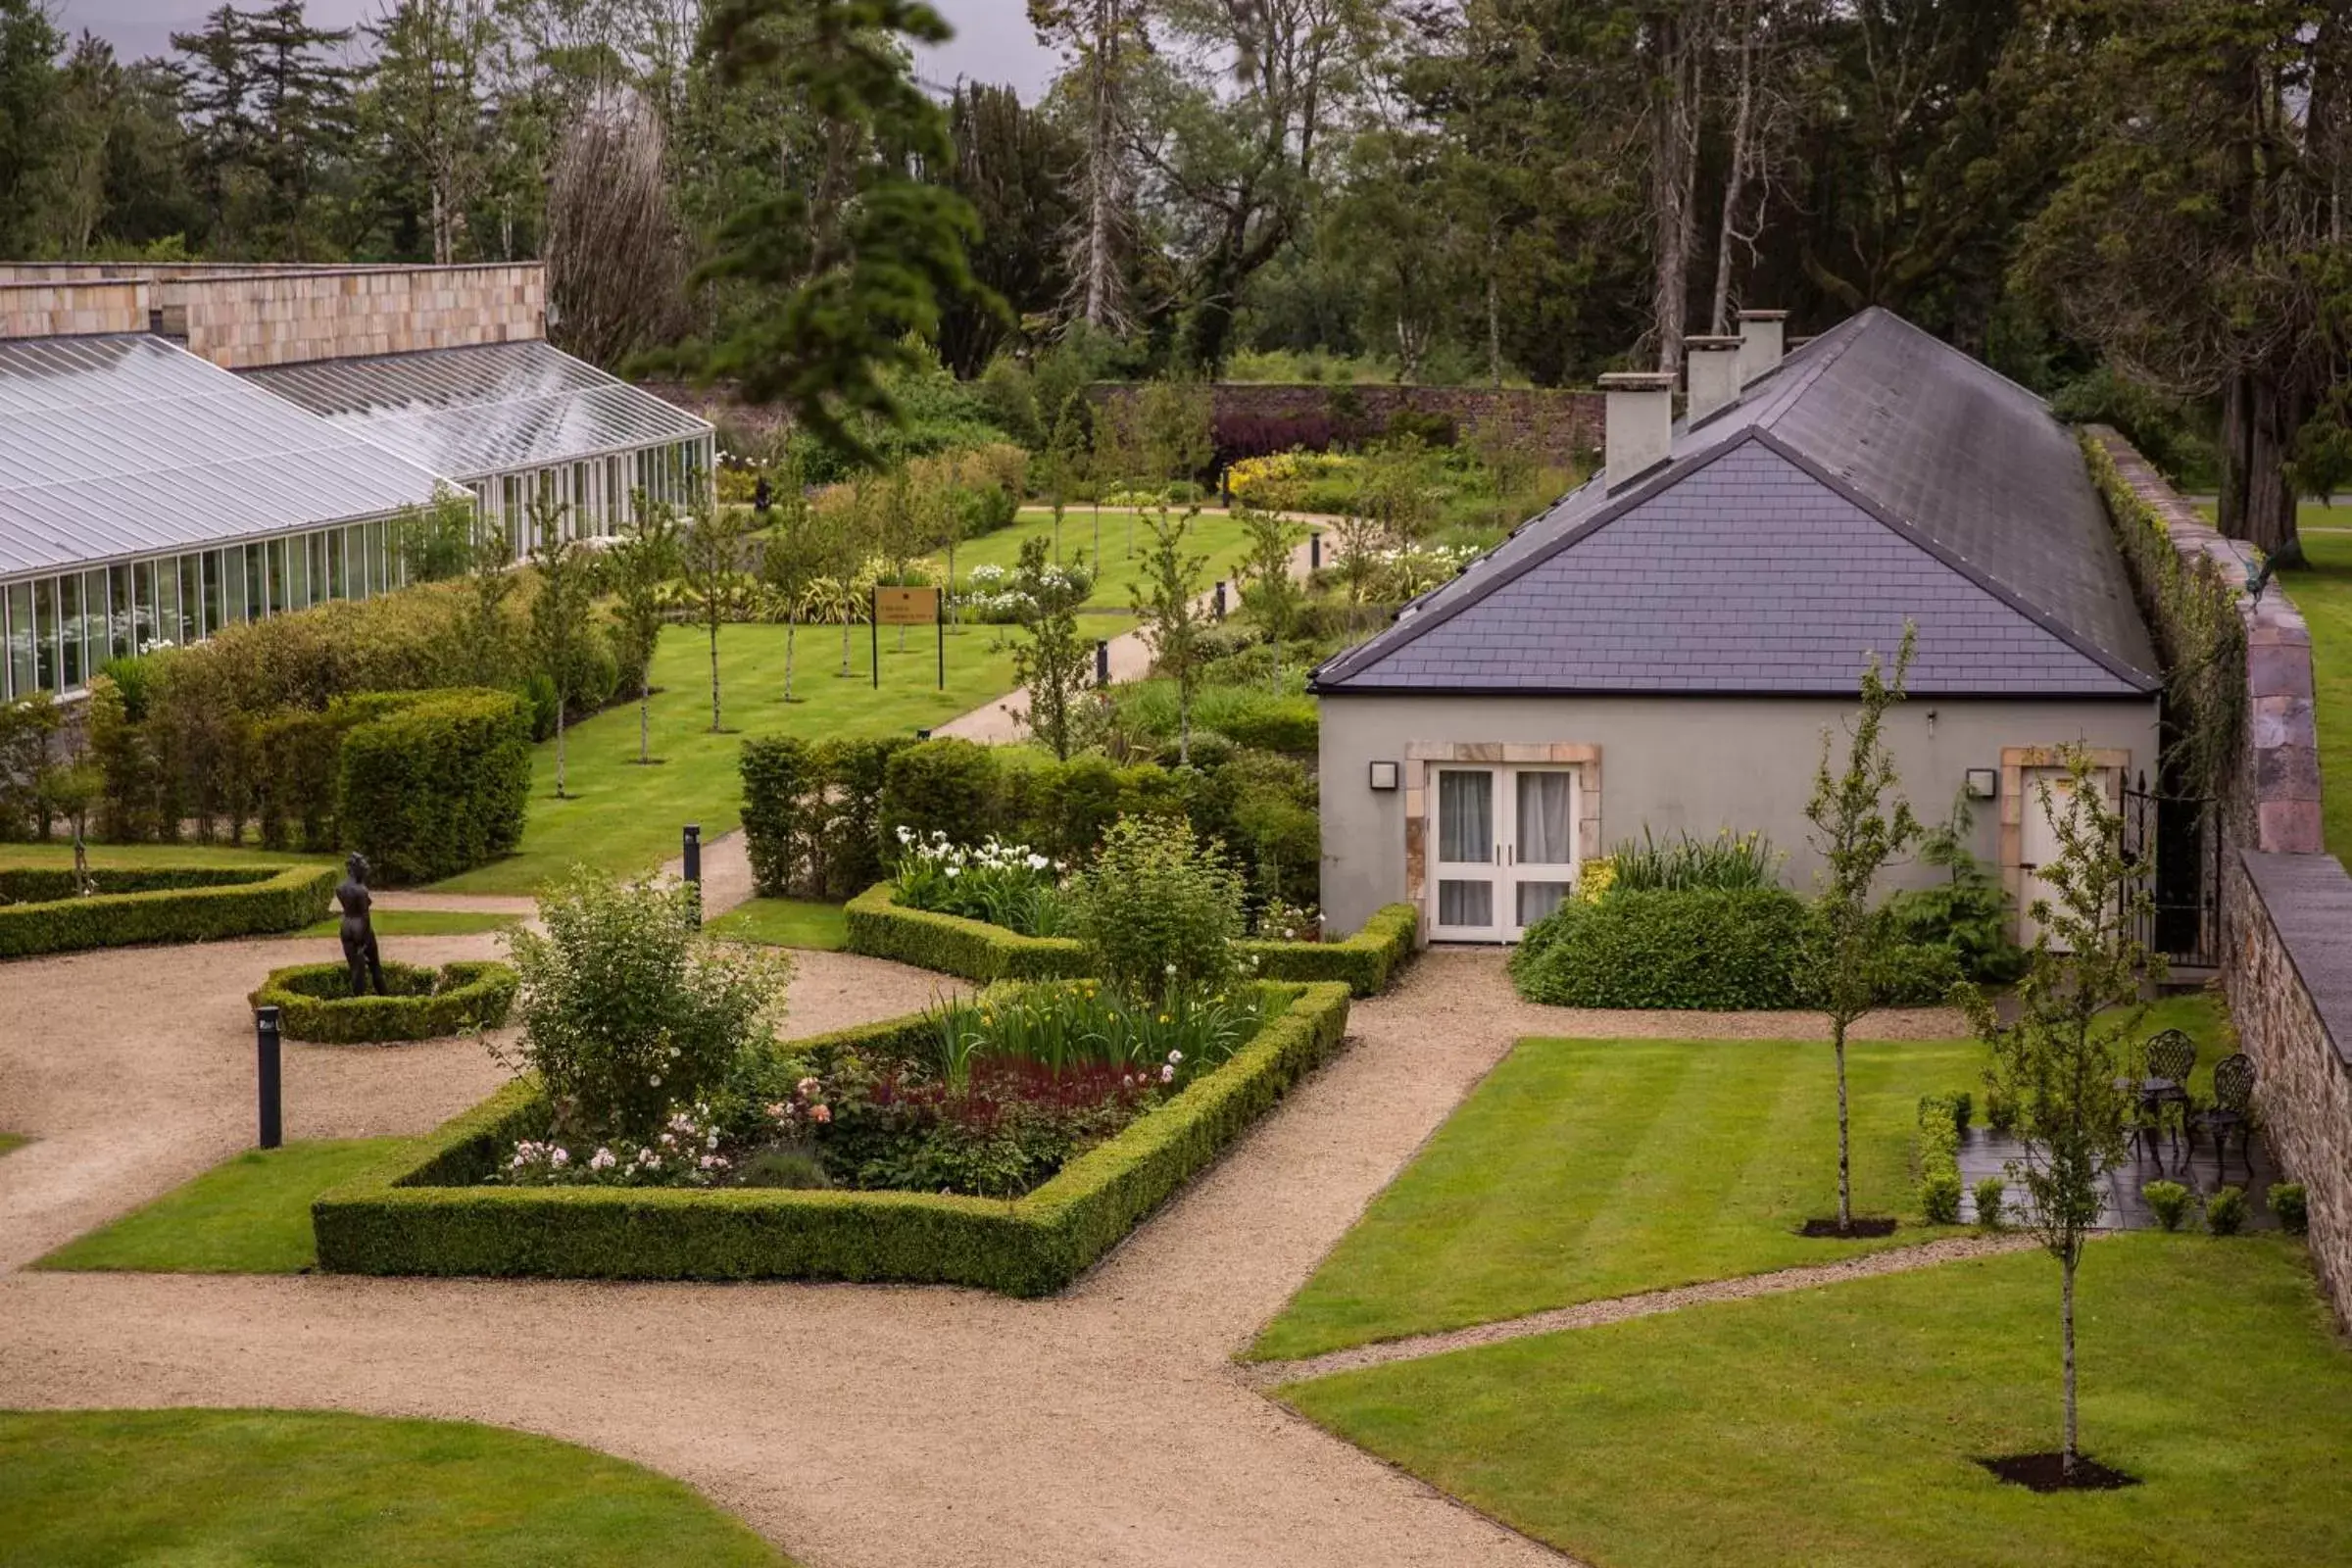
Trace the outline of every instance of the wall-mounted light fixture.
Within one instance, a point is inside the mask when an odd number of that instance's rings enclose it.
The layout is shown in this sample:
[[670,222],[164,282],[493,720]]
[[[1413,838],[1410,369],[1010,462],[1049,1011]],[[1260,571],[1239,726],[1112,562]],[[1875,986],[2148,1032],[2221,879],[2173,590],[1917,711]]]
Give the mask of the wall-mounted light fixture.
[[1998,773],[1996,769],[1987,767],[1966,769],[1965,778],[1966,795],[1972,800],[1992,800],[1998,796]]
[[1399,764],[1394,760],[1372,760],[1369,769],[1369,787],[1375,791],[1396,791],[1399,786]]

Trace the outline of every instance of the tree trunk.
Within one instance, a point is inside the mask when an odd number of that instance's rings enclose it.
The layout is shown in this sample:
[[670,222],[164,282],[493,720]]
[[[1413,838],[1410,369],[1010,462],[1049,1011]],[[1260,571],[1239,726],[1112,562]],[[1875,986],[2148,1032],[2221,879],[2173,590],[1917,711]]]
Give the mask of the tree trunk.
[[1485,298],[1487,350],[1491,384],[1498,390],[1502,383],[1498,289],[1499,236],[1491,232],[1488,241],[1488,262],[1485,283]]
[[645,765],[650,763],[650,660],[649,671],[641,680],[640,716],[640,764]]
[[792,688],[794,664],[795,640],[797,629],[797,616],[788,615],[787,628],[787,653],[784,679],[784,700],[788,705],[793,701]]
[[2221,488],[2218,522],[2224,535],[2251,542],[2268,554],[2297,537],[2296,499],[2285,469],[2301,423],[2300,399],[2279,384],[2275,373],[2251,369],[2232,377],[2224,388]]
[[1845,1055],[1847,1025],[1841,1017],[1834,1022],[1834,1044],[1837,1072],[1838,1138],[1838,1227],[1841,1233],[1851,1229],[1849,1112]]
[[1179,681],[1179,766],[1189,766],[1190,718],[1190,693],[1185,682]]
[[840,675],[846,678],[851,674],[852,655],[851,640],[854,627],[854,619],[849,610],[845,607],[844,613],[842,640],[842,651]]
[[1746,178],[1752,124],[1755,0],[1749,0],[1744,9],[1738,52],[1738,87],[1718,231],[1715,273],[1709,330],[1718,336],[1730,332],[1730,296],[1732,273],[1732,248],[1738,236],[1736,218]]
[[711,684],[712,733],[721,733],[720,680],[718,644],[718,623],[714,618],[710,625],[710,656]]
[[1659,370],[1676,373],[1680,369],[1686,325],[1696,160],[1695,131],[1701,89],[1696,28],[1687,11],[1656,17],[1648,25],[1654,88],[1651,130],[1650,206],[1653,251],[1651,311]]
[[566,798],[566,746],[564,694],[559,686],[556,721],[556,797],[560,800]]
[[2062,1260],[2062,1344],[2064,1394],[2064,1434],[2062,1451],[2062,1477],[2071,1482],[2075,1468],[2079,1446],[2079,1417],[2075,1319],[2075,1290],[2079,1256],[2071,1253]]

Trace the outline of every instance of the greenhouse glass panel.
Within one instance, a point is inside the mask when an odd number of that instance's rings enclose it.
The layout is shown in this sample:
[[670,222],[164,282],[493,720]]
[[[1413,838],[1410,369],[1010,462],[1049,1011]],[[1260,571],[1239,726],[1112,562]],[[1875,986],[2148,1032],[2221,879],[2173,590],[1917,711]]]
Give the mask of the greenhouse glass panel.
[[35,640],[32,584],[20,582],[9,586],[6,592],[8,665],[11,695],[17,697],[27,695],[38,687],[37,664],[34,650]]
[[139,640],[136,629],[139,622],[137,597],[134,592],[130,565],[122,564],[112,567],[109,573],[110,614],[107,622],[111,658],[127,658],[137,653]]
[[42,578],[32,584],[32,614],[30,624],[35,647],[36,664],[34,683],[37,688],[54,692],[61,689],[59,675],[58,600],[56,579]]
[[57,605],[58,691],[80,687],[83,680],[81,603],[81,579],[74,574],[56,578]]
[[200,557],[203,579],[202,612],[203,628],[208,636],[227,624],[225,612],[224,564],[221,552],[210,552]]
[[109,572],[102,568],[83,573],[83,637],[86,680],[111,657],[108,601]]
[[[264,545],[259,543],[243,547],[244,570],[244,618],[250,621],[266,618],[270,605],[270,573],[269,567],[269,552]],[[232,559],[239,552],[231,550]]]

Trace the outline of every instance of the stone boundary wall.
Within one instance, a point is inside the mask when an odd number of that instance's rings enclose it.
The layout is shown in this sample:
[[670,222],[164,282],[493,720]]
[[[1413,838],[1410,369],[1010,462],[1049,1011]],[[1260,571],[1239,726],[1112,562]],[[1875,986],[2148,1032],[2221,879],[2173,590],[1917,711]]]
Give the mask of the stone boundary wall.
[[2270,583],[2258,605],[2243,599],[2252,548],[2223,536],[2117,431],[2089,429],[2134,495],[2159,517],[2184,565],[2208,561],[2238,593],[2246,643],[2247,729],[2222,810],[2222,974],[2242,1050],[2254,1060],[2262,1130],[2284,1170],[2307,1187],[2314,1266],[2342,1325],[2352,1330],[2352,877],[2324,846],[2312,648],[2305,620],[2279,583]]
[[146,331],[150,320],[144,285],[131,281],[96,283],[0,280],[0,339]]
[[[373,356],[544,337],[546,309],[545,270],[539,263],[452,267],[227,267],[204,265],[74,264],[49,268],[22,263],[0,268],[0,336],[47,335],[60,331],[144,331],[159,320],[165,334],[184,339],[190,350],[223,368],[238,369],[336,358]],[[25,303],[13,313],[6,302],[17,295]]]
[[2132,492],[2162,519],[2175,550],[2186,565],[2210,561],[2225,581],[2240,591],[2239,611],[2246,640],[2248,692],[2246,747],[2224,808],[2234,848],[2280,854],[2319,854],[2325,852],[2311,639],[2304,618],[2279,581],[2269,583],[2259,604],[2246,604],[2241,591],[2248,579],[2252,547],[2224,537],[2118,431],[2095,425],[2087,432],[2106,452]]
[[2341,1326],[2352,1331],[2352,877],[2332,856],[2245,853],[2225,859],[2225,904],[2230,909],[2225,975],[2241,1047],[2255,1062],[2263,1134],[2284,1170],[2308,1190],[2310,1255]]

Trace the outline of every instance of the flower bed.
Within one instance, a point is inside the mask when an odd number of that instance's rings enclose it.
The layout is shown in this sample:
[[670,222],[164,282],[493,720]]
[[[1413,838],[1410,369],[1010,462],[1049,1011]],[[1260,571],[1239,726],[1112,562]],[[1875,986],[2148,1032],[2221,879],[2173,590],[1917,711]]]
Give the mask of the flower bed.
[[[898,902],[893,884],[881,883],[847,904],[848,950],[975,980],[1079,978],[1086,970],[1084,948],[1074,937],[1025,937],[1004,927],[955,915],[906,908]],[[1341,941],[1316,943],[1245,940],[1234,945],[1246,965],[1254,958],[1256,977],[1269,980],[1345,983],[1357,998],[1377,995],[1413,949],[1418,919],[1413,906],[1401,903],[1382,907],[1357,933]]]
[[390,1043],[439,1038],[503,1025],[514,999],[518,977],[509,964],[491,961],[461,962],[435,969],[394,962],[381,965],[388,995],[351,996],[347,966],[340,963],[319,963],[276,968],[248,999],[254,1006],[276,1005],[280,1010],[280,1032],[285,1039],[321,1044]]
[[[1198,1172],[1339,1045],[1348,1004],[1343,985],[1266,986],[1256,1032],[1225,1060],[1069,1161],[1041,1185],[1012,1200],[908,1192],[619,1185],[484,1185],[548,1127],[549,1106],[534,1085],[519,1081],[366,1175],[324,1194],[313,1207],[321,1267],[355,1273],[620,1278],[816,1278],[965,1284],[1020,1296],[1046,1295],[1076,1277]],[[941,1019],[927,1014],[790,1044],[793,1055],[823,1063],[934,1050]],[[806,1103],[775,1108],[805,1117],[816,1108]]]
[[71,870],[0,869],[0,958],[147,943],[179,943],[296,930],[323,916],[340,873],[332,866],[305,864],[279,867],[192,866],[95,870],[90,874],[98,892],[76,898]]

